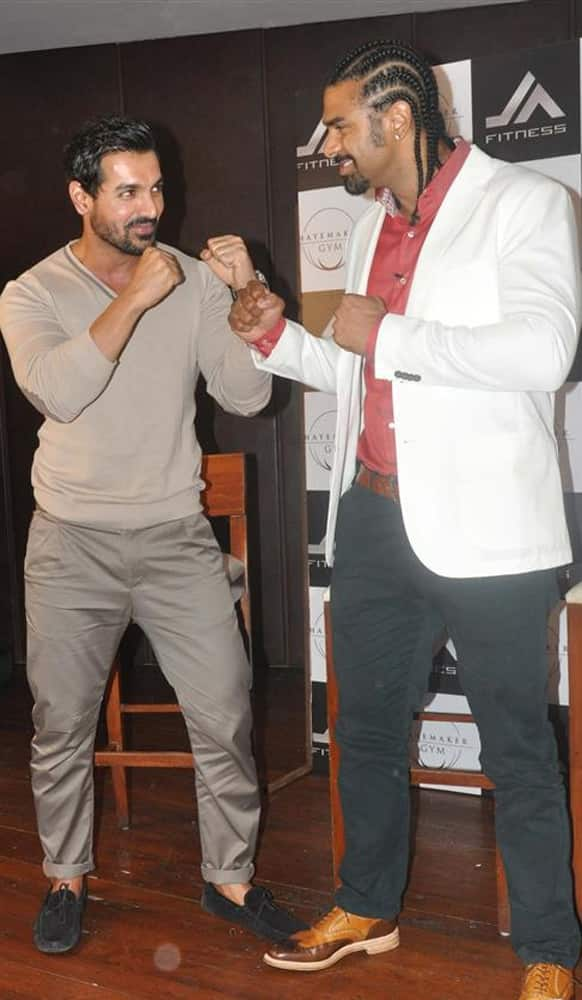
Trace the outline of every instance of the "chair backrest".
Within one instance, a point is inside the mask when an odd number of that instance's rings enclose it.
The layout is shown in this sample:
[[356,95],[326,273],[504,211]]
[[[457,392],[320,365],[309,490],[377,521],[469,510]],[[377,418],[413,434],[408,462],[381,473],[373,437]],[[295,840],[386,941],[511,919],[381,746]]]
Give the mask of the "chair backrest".
[[206,485],[201,498],[206,513],[210,518],[219,517],[228,519],[229,529],[229,552],[243,563],[245,572],[245,590],[240,602],[244,624],[250,642],[251,630],[250,603],[248,589],[248,558],[246,496],[246,474],[245,455],[241,453],[230,453],[226,454],[203,454],[201,474]]

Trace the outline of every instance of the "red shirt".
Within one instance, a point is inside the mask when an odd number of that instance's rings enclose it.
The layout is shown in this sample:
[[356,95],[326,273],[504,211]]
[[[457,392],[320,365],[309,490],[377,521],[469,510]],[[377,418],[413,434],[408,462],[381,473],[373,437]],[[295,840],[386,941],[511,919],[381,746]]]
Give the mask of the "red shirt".
[[[379,189],[376,197],[385,204],[386,216],[376,248],[368,280],[367,294],[381,296],[388,312],[398,315],[404,314],[416,265],[433,221],[448,191],[470,152],[470,145],[460,138],[448,159],[434,176],[419,198],[417,209],[418,219],[413,226],[404,215],[399,213],[389,189]],[[358,460],[371,469],[384,474],[397,472],[391,380],[375,378],[374,355],[379,328],[379,324],[370,336],[366,346],[364,368],[365,396],[363,412],[363,429],[360,436],[357,454]],[[265,356],[269,355],[278,341],[285,327],[286,322],[282,319],[253,345]]]
[[[451,185],[461,168],[470,150],[470,145],[461,139],[455,149],[421,194],[418,204],[418,220],[413,226],[404,215],[398,214],[389,193],[379,192],[380,200],[388,201],[386,216],[377,245],[368,280],[367,294],[382,297],[388,313],[404,315],[417,262],[433,221]],[[392,391],[392,381],[375,378],[374,356],[379,328],[379,323],[367,342],[364,368],[365,396],[363,412],[363,429],[360,436],[357,454],[358,460],[369,468],[384,474],[395,473],[397,468]]]

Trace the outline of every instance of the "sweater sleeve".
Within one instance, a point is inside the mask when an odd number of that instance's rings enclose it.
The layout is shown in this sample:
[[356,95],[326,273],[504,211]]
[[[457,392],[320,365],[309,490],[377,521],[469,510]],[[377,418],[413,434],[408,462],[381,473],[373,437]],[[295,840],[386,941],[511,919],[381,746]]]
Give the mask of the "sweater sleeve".
[[256,368],[247,345],[231,332],[227,319],[231,303],[230,294],[226,286],[215,277],[205,265],[201,265],[201,289],[202,299],[198,345],[198,361],[210,395],[228,412],[249,416],[256,414],[268,403],[271,395],[272,379],[271,375]]
[[0,299],[0,328],[6,344],[16,382],[30,402],[45,416],[64,423],[71,422],[100,395],[108,383],[117,365],[101,353],[87,329],[72,337],[63,328],[50,294],[30,272],[8,283]]

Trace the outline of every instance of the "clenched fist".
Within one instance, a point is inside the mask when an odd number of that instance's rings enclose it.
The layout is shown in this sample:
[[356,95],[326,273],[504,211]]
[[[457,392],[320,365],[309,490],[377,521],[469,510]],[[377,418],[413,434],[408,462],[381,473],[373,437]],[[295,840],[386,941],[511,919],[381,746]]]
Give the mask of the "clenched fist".
[[333,338],[340,347],[353,353],[363,355],[370,335],[386,313],[386,308],[383,300],[378,296],[365,296],[353,294],[347,294],[342,297],[339,305],[334,314],[333,331]]
[[245,244],[241,237],[234,235],[225,235],[208,239],[206,248],[202,250],[200,257],[221,280],[226,284],[237,290],[245,287],[247,283],[255,278],[255,272],[252,261]]
[[144,311],[156,305],[166,297],[174,288],[185,280],[181,266],[174,255],[157,247],[148,247],[143,253],[140,258],[131,280],[125,291],[129,295],[131,295]]
[[240,338],[248,343],[253,343],[258,340],[277,323],[282,316],[285,305],[284,301],[278,296],[266,290],[260,282],[253,280],[248,283],[245,288],[238,293],[237,297],[230,310],[229,321],[231,328]]

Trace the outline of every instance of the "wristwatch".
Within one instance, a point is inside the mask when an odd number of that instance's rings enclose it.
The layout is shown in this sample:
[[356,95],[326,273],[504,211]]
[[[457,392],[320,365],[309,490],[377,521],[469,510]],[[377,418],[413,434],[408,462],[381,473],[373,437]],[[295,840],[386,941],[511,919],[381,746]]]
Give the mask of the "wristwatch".
[[[263,272],[258,269],[255,269],[255,279],[263,285],[267,291],[271,291],[266,277]],[[230,286],[230,289],[233,301],[236,301],[239,291]]]

